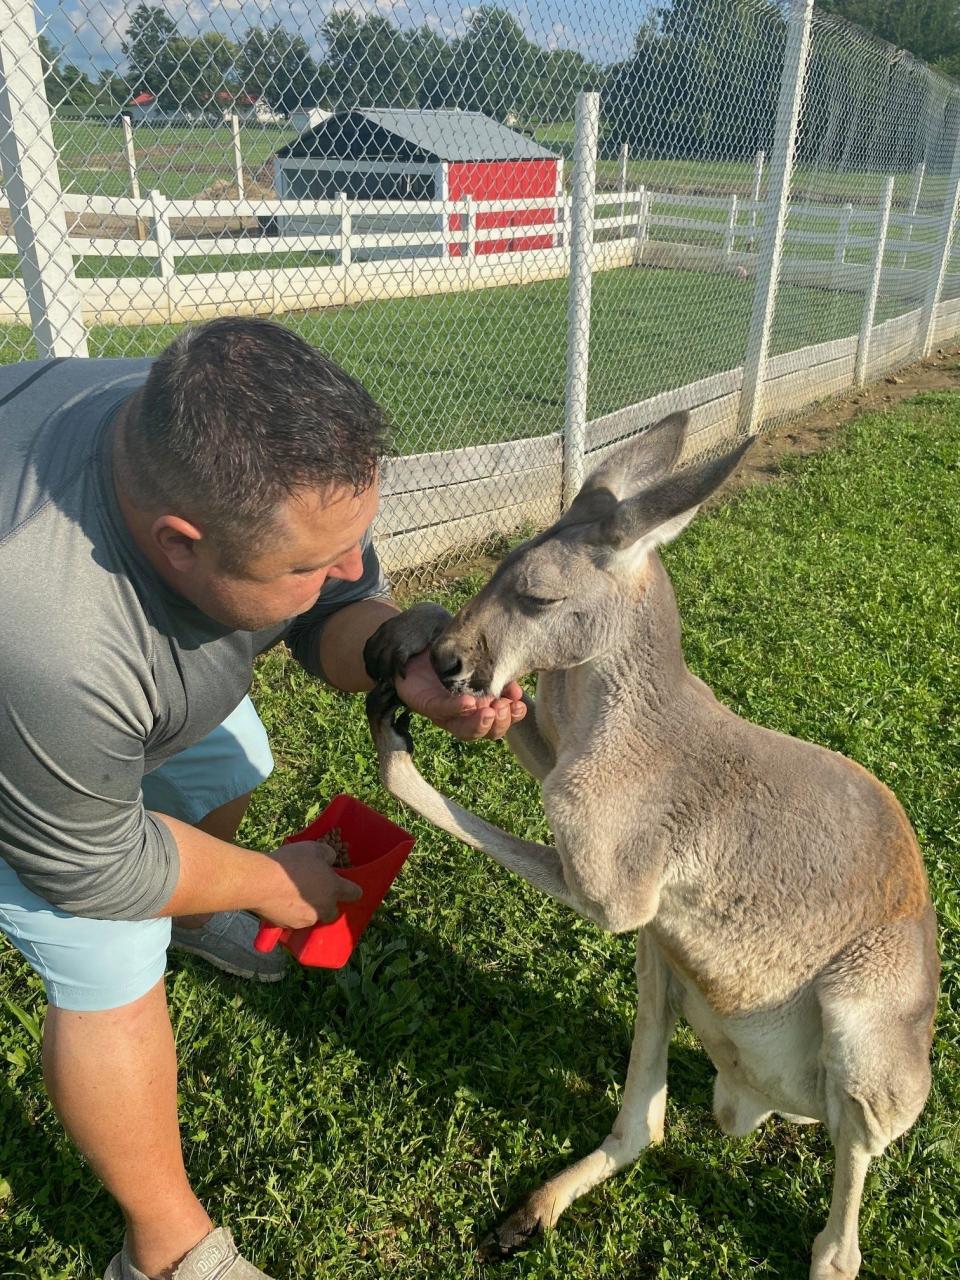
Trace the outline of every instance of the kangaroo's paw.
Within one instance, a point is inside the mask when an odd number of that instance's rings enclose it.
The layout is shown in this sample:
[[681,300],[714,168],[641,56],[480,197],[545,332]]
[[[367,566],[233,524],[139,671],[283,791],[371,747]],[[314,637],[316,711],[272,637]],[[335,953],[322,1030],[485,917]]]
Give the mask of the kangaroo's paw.
[[830,1240],[824,1231],[814,1243],[810,1274],[810,1280],[854,1280],[859,1275],[861,1263],[861,1252],[855,1243]]
[[478,1252],[482,1261],[491,1262],[502,1260],[527,1246],[553,1224],[534,1193],[486,1236],[479,1246]]

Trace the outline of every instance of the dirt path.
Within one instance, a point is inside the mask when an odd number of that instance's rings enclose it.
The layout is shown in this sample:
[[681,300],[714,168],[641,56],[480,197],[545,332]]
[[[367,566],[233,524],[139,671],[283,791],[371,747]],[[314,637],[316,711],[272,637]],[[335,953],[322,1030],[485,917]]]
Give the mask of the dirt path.
[[960,391],[960,344],[952,343],[937,350],[931,358],[921,361],[866,387],[826,401],[800,417],[793,418],[761,436],[741,465],[720,492],[721,496],[750,484],[774,481],[780,473],[780,461],[785,454],[807,455],[831,447],[840,428],[866,413],[884,410],[924,391],[947,389]]

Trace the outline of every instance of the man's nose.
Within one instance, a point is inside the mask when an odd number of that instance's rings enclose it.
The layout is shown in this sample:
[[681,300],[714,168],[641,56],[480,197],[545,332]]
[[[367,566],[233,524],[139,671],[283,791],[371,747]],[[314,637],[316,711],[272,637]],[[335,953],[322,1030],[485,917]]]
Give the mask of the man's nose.
[[362,550],[359,543],[331,569],[329,576],[348,581],[356,581],[361,578],[364,570]]

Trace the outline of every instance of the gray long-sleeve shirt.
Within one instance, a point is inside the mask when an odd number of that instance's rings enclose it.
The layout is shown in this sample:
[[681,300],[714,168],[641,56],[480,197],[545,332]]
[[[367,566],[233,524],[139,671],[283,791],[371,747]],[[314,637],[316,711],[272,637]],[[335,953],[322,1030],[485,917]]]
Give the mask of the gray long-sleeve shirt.
[[145,812],[141,789],[142,775],[215,729],[240,701],[250,685],[254,657],[283,638],[303,665],[316,673],[316,641],[326,618],[348,603],[389,592],[367,533],[361,581],[330,581],[309,613],[261,631],[234,631],[212,620],[165,584],[135,546],[118,507],[111,471],[111,422],[121,403],[144,384],[151,362],[145,359],[65,359],[0,366],[0,855],[35,893],[74,915],[135,920],[155,916],[173,893],[179,870],[177,848],[168,828]]

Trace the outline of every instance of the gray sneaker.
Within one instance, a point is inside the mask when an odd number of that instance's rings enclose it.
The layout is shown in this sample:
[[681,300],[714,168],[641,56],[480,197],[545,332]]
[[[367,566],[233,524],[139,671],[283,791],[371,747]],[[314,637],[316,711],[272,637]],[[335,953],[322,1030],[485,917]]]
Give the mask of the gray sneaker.
[[172,927],[170,950],[181,951],[200,956],[219,969],[236,976],[255,979],[262,982],[274,982],[283,977],[287,967],[287,953],[279,947],[268,953],[254,951],[253,943],[260,925],[258,917],[244,911],[235,910],[215,914],[205,925],[196,928]]
[[[241,1257],[235,1245],[230,1231],[224,1228],[217,1228],[200,1241],[181,1261],[174,1271],[172,1280],[272,1280],[266,1274]],[[112,1259],[104,1275],[104,1280],[150,1280],[147,1276],[132,1264],[129,1258],[128,1247],[125,1240],[122,1251]]]

